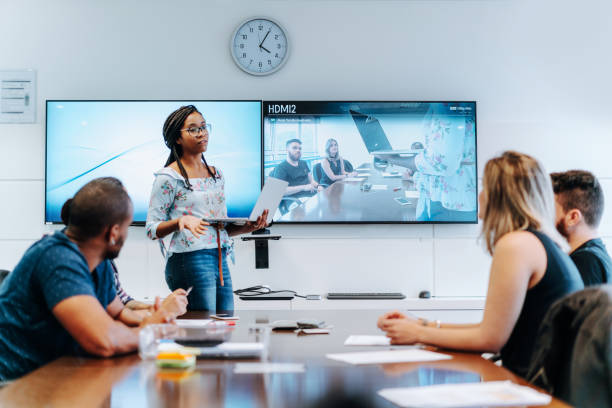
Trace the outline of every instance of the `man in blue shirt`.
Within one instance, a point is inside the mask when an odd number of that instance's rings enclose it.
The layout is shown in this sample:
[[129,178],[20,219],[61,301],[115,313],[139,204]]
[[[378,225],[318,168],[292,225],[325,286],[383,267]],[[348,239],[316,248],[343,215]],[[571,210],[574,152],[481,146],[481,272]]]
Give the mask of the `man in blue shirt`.
[[[124,318],[123,306],[116,293],[110,260],[116,258],[127,236],[127,231],[132,219],[132,203],[120,181],[114,178],[102,178],[91,181],[79,190],[70,204],[68,228],[43,238],[28,249],[19,263],[0,286],[0,380],[5,381],[17,378],[63,355],[83,352],[105,357],[137,350],[139,327],[128,327],[134,323]],[[187,302],[185,290],[178,289],[162,303],[157,300],[154,313],[143,320],[142,325],[166,322],[185,312]]]
[[582,277],[585,286],[601,284],[610,282],[612,271],[612,261],[603,242],[599,236],[598,227],[604,210],[604,197],[600,183],[592,173],[580,170],[573,170],[560,173],[551,173],[556,204],[556,226],[560,233],[567,239],[570,246],[570,256],[576,265]]

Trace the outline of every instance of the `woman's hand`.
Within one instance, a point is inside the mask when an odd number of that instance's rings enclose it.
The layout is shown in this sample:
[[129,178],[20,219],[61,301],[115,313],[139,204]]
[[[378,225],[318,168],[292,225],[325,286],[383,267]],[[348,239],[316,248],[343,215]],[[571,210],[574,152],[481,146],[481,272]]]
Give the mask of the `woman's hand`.
[[389,319],[382,322],[381,329],[385,331],[387,336],[391,339],[391,344],[414,344],[420,342],[419,335],[420,331],[423,327],[417,320],[410,318],[406,318],[404,319]]
[[188,215],[179,218],[178,223],[179,231],[183,231],[183,229],[188,229],[197,239],[202,234],[204,234],[210,224],[203,220],[194,216]]
[[176,318],[186,312],[186,307],[188,302],[186,297],[187,293],[184,289],[177,289],[162,301],[159,296],[156,297],[153,309],[154,309],[153,313],[143,319],[141,326],[144,326],[148,324],[173,322]]
[[156,310],[163,309],[174,316],[174,318],[181,315],[185,313],[188,302],[187,297],[187,293],[184,289],[180,288],[173,292],[160,303],[159,307],[156,308]]
[[269,212],[268,208],[262,212],[262,213],[257,219],[255,222],[247,222],[244,227],[246,233],[261,229],[266,227],[270,225],[267,222]]
[[394,311],[386,313],[379,318],[377,324],[378,328],[383,329],[382,324],[386,321],[392,319],[407,319],[406,315],[405,315],[398,311]]

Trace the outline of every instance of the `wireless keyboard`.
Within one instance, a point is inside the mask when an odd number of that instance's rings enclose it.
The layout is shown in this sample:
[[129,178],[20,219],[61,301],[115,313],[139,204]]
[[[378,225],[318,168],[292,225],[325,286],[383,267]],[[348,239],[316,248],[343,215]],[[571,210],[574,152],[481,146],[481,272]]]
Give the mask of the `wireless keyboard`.
[[327,293],[327,299],[403,299],[406,297],[401,293],[390,293],[386,292],[380,293],[366,293],[363,292],[359,293]]

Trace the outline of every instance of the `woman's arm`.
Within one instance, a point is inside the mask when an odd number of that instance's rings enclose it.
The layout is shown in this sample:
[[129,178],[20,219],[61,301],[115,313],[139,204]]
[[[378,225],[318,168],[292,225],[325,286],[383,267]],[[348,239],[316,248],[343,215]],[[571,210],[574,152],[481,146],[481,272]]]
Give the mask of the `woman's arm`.
[[537,283],[533,276],[543,276],[546,266],[546,253],[540,241],[530,232],[518,231],[504,235],[496,245],[491,268],[489,284],[483,319],[480,324],[464,326],[444,325],[439,328],[423,326],[415,319],[392,319],[380,324],[395,344],[423,343],[445,348],[476,351],[498,351],[504,346],[511,334],[522,308],[527,289]]

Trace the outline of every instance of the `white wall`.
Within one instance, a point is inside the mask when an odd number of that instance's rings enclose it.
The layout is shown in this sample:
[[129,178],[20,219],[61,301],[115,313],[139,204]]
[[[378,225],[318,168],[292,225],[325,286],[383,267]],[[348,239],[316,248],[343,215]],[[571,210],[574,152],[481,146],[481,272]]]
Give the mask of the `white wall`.
[[[612,197],[611,131],[612,127],[612,57],[608,46],[612,35],[612,4],[608,0],[575,2],[546,0],[432,0],[428,1],[308,0],[185,0],[178,4],[159,0],[139,1],[0,0],[0,69],[35,68],[38,80],[38,113],[35,125],[0,125],[0,268],[12,269],[27,246],[48,229],[43,224],[44,170],[44,99],[259,99],[478,100],[478,174],[488,158],[505,149],[516,149],[539,157],[550,171],[586,167],[602,179],[608,197]],[[383,226],[285,226],[272,229],[284,238],[270,244],[271,257],[269,270],[254,270],[253,243],[237,241],[237,263],[232,269],[235,288],[262,283],[306,293],[324,293],[330,290],[401,291],[412,297],[425,288],[440,296],[484,296],[490,259],[476,243],[478,226]],[[259,79],[245,74],[235,66],[229,53],[229,37],[240,21],[252,16],[271,16],[287,28],[292,48],[289,62],[277,74]],[[142,228],[132,228],[119,262],[125,287],[138,298],[167,291],[163,276],[163,262],[155,244],[146,240]],[[608,241],[612,238],[612,212],[608,205],[601,230]]]

